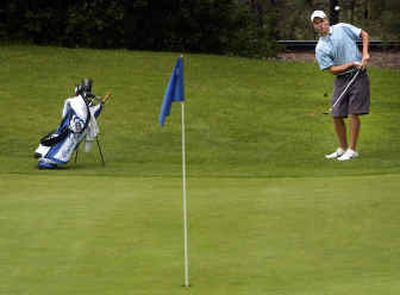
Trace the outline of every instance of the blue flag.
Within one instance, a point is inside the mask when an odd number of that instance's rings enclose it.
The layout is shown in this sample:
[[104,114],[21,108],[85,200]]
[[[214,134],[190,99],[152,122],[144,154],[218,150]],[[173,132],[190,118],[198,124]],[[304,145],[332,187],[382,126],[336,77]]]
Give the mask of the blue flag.
[[179,101],[180,102],[184,101],[184,89],[183,66],[183,56],[180,56],[178,59],[172,72],[165,92],[163,101],[160,112],[159,119],[161,126],[164,126],[165,121],[170,112],[171,103],[175,101]]

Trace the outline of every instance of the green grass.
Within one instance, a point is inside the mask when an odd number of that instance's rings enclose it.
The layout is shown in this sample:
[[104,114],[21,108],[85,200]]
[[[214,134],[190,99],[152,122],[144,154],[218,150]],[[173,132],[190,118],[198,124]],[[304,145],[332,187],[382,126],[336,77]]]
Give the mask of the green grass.
[[[320,114],[328,108],[328,98],[322,95],[331,90],[331,77],[320,72],[316,65],[274,62],[202,55],[185,55],[185,63],[187,126],[187,148],[190,174],[194,176],[280,176],[291,177],[398,173],[400,169],[400,157],[397,150],[400,145],[399,115],[399,71],[374,69],[370,71],[372,86],[372,114],[363,119],[359,150],[363,160],[342,165],[324,160],[321,155],[336,148],[336,142],[329,117]],[[72,94],[74,86],[83,77],[93,77],[95,91],[101,95],[111,88],[115,96],[100,119],[102,129],[105,153],[109,167],[102,170],[92,166],[93,159],[81,164],[86,166],[78,172],[84,174],[155,176],[177,176],[180,172],[180,105],[174,105],[165,129],[158,126],[158,115],[164,90],[177,54],[140,52],[63,49],[57,48],[12,46],[1,48],[0,108],[1,112],[0,127],[1,162],[9,163],[0,167],[0,172],[17,173],[38,173],[30,168],[35,163],[29,159],[41,136],[58,125],[63,100]]]
[[[330,92],[332,77],[317,70],[317,65],[202,55],[185,55],[189,218],[190,228],[190,277],[192,286],[189,290],[183,289],[183,267],[181,195],[180,106],[174,104],[165,129],[158,126],[158,114],[164,90],[177,54],[107,50],[71,49],[29,46],[1,46],[0,51],[0,232],[0,294],[325,294],[350,294],[355,295],[396,294],[400,293],[399,209],[400,172],[399,89],[400,71],[371,68],[372,113],[362,119],[362,131],[359,146],[361,158],[346,164],[323,160],[323,154],[335,148],[336,144],[329,117],[320,114],[328,108],[328,99],[322,95]],[[79,162],[57,171],[39,171],[34,168],[33,152],[40,137],[58,125],[63,101],[83,77],[93,77],[95,93],[102,94],[111,89],[115,95],[100,118],[101,135],[107,166],[102,168],[95,150],[80,158]]]
[[393,193],[400,190],[400,175],[383,176],[287,179],[283,178],[261,179],[197,178],[189,181],[190,245],[190,275],[192,287],[188,292],[183,287],[183,265],[180,184],[180,179],[77,176],[40,176],[30,175],[23,178],[12,175],[1,178],[1,200],[0,247],[2,255],[0,270],[0,294],[7,294],[350,294],[395,294],[400,290],[398,265],[400,261],[398,228],[400,220],[398,195]]

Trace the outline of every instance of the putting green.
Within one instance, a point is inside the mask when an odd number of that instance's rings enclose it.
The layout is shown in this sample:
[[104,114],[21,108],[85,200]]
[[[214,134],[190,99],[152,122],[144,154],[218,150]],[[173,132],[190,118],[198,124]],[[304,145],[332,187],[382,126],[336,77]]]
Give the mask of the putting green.
[[27,176],[3,175],[0,184],[1,223],[0,227],[2,262],[0,269],[0,290],[2,294],[206,294],[344,294],[395,294],[400,291],[398,266],[400,262],[398,234],[400,205],[396,193],[400,188],[400,177],[396,175],[358,177],[258,179],[234,178],[193,178],[188,180],[190,277],[192,287],[188,293],[183,287],[183,246],[181,196],[181,182],[179,178],[147,178],[46,175]]

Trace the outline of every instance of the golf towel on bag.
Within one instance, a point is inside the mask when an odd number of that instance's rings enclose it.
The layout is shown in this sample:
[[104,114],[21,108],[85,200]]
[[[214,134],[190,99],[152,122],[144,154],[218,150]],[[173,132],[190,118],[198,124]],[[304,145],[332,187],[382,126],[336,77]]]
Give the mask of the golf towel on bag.
[[89,150],[91,144],[100,131],[96,120],[102,111],[102,104],[101,102],[96,105],[87,102],[81,95],[74,96],[76,97],[69,98],[65,101],[62,116],[62,120],[59,127],[54,131],[42,138],[38,147],[35,152],[35,157],[39,158],[38,164],[38,168],[43,169],[50,169],[55,168],[59,165],[67,164],[70,160],[74,151],[78,148],[80,143],[84,140],[86,141],[85,151]]

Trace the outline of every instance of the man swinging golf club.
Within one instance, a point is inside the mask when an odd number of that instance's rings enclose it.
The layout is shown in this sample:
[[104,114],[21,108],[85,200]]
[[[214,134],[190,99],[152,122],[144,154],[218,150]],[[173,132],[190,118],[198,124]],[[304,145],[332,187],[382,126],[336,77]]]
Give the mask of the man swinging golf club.
[[[327,159],[336,159],[340,161],[345,161],[357,158],[359,155],[357,151],[357,142],[360,131],[360,120],[359,115],[369,114],[370,96],[370,91],[369,80],[366,68],[370,57],[368,47],[368,32],[349,24],[341,23],[331,26],[325,13],[321,10],[317,10],[312,13],[311,18],[312,23],[315,30],[320,36],[315,51],[316,59],[321,70],[327,70],[335,76],[334,86],[332,98],[331,113],[339,145],[336,151],[325,156]],[[350,121],[350,143],[348,144],[347,138],[346,125],[344,119],[349,117]],[[359,52],[356,41],[361,38],[362,42],[362,53]]]

